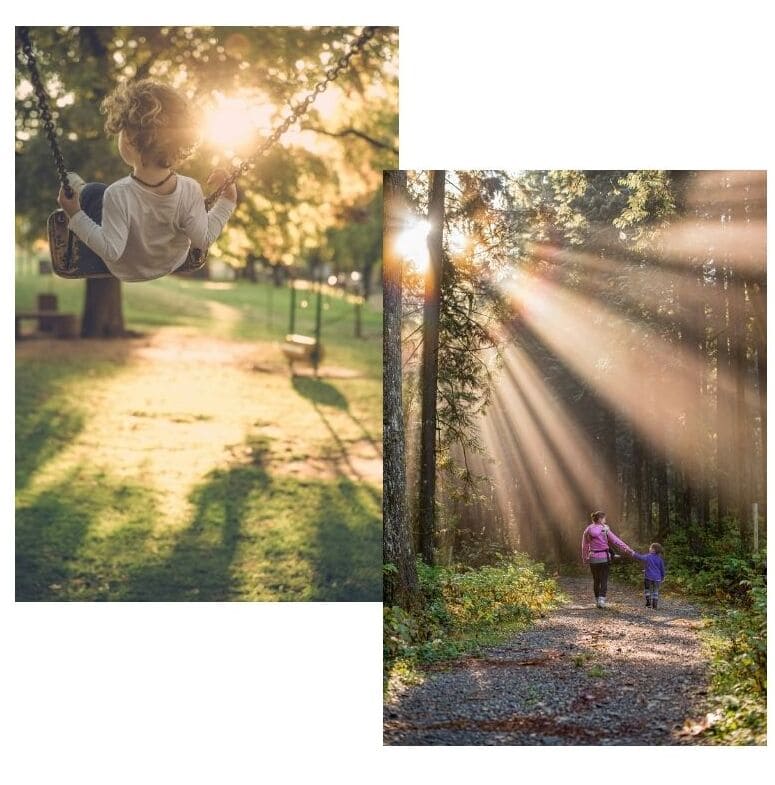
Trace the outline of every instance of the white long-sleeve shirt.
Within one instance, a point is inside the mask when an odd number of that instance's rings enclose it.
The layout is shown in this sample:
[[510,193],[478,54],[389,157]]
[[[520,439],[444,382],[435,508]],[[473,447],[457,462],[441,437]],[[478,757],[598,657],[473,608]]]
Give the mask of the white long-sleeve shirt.
[[128,176],[110,185],[104,192],[102,212],[102,226],[98,225],[81,210],[70,218],[69,227],[82,241],[100,257],[113,275],[123,281],[144,281],[170,274],[184,262],[191,247],[206,250],[219,235],[234,209],[235,204],[221,196],[208,213],[205,209],[202,188],[196,180],[177,174],[176,190],[163,196],[146,188]]

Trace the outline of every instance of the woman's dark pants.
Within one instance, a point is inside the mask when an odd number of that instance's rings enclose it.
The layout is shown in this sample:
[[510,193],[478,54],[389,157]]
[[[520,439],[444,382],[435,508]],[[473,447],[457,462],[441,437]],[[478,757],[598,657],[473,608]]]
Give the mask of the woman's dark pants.
[[607,596],[607,585],[610,566],[608,562],[597,564],[590,564],[593,580],[593,586],[595,598]]

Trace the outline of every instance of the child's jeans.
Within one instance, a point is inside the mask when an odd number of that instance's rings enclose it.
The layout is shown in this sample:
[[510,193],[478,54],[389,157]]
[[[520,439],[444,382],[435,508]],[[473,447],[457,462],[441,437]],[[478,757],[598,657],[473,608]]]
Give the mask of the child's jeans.
[[660,581],[658,580],[644,579],[644,590],[646,599],[652,601],[650,602],[658,601],[659,597],[659,589]]
[[[85,214],[100,226],[102,218],[103,199],[107,184],[94,182],[86,184],[79,193],[79,199],[81,207]],[[87,274],[109,272],[104,263],[85,243],[79,241],[79,252],[78,269]]]

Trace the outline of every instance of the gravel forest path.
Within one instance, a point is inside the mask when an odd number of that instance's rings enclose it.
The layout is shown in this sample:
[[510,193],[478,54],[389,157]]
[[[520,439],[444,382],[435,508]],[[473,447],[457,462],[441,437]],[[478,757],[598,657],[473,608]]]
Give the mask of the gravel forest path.
[[505,643],[479,654],[428,669],[420,685],[392,685],[385,702],[385,745],[662,745],[703,743],[684,728],[684,723],[700,714],[707,687],[707,667],[696,630],[701,626],[700,611],[680,597],[665,593],[658,611],[645,608],[636,587],[609,583],[609,608],[595,609],[589,577],[564,577],[558,581],[569,601]]

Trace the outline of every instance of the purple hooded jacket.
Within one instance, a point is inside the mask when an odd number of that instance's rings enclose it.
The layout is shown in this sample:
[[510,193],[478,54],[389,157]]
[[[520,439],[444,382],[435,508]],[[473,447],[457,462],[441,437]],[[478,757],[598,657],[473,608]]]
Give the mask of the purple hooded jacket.
[[665,565],[663,559],[659,554],[653,553],[641,554],[634,551],[633,557],[641,561],[645,562],[645,572],[644,576],[646,580],[663,581],[665,576]]

